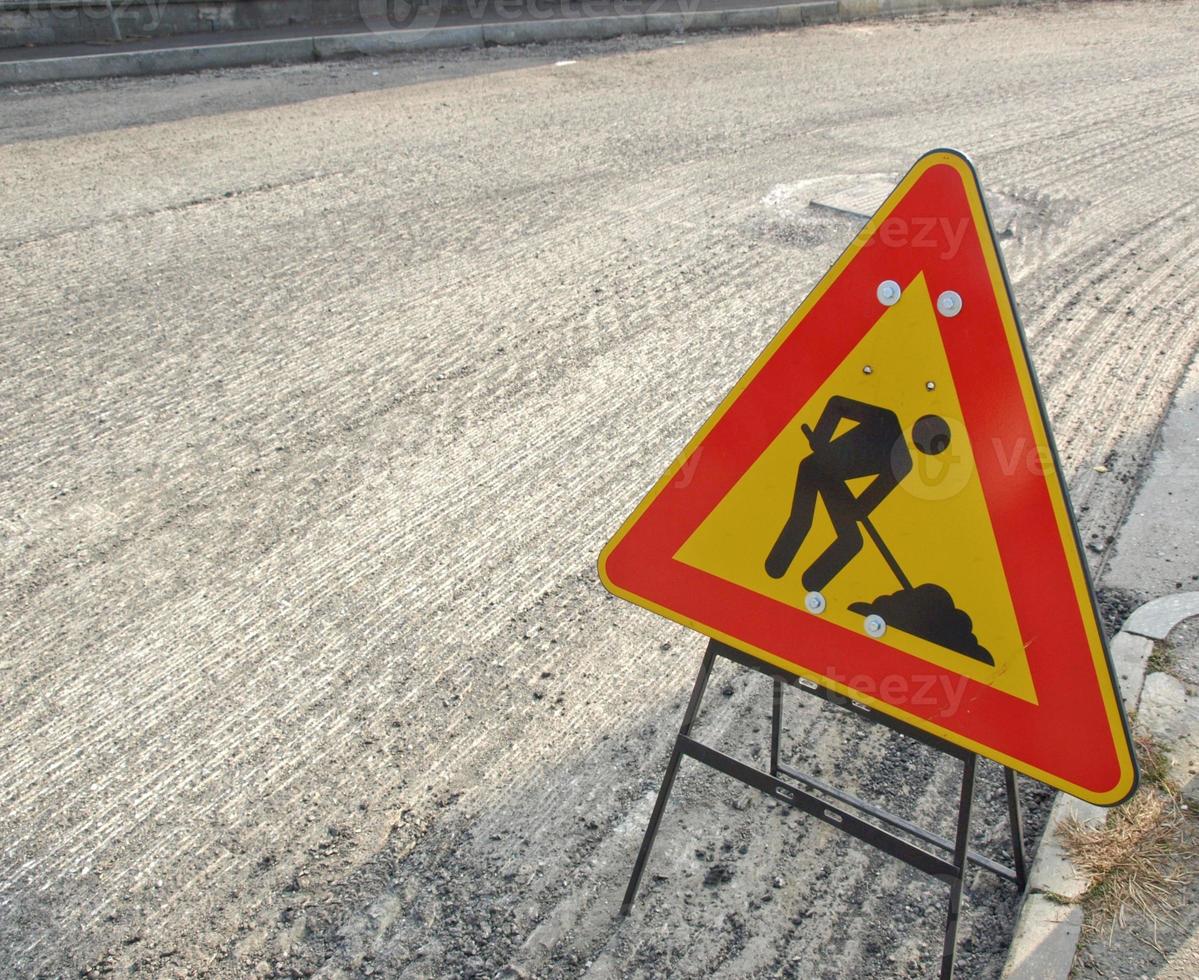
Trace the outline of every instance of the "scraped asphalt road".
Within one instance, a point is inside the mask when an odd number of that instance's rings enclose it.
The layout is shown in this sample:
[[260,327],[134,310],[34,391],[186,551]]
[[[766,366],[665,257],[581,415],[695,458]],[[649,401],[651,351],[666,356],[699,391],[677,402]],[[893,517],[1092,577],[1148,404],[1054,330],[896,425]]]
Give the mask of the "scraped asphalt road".
[[[602,543],[853,234],[855,222],[807,207],[810,197],[898,173],[935,144],[968,149],[1004,215],[1003,242],[1094,568],[1098,571],[1198,333],[1199,2],[1048,7],[768,33],[506,50],[0,91],[0,531],[0,975],[649,976],[924,976],[936,965],[945,888],[720,778],[684,766],[635,914],[621,921],[618,901],[703,646],[699,638],[605,595],[593,570]],[[946,830],[959,769],[829,712],[789,706],[788,737],[801,760]],[[698,731],[749,756],[765,746],[768,684],[727,668],[714,681]],[[974,874],[962,934],[963,975],[996,975],[1017,905],[1009,887]],[[986,764],[976,842],[1003,854],[1004,827],[997,767]],[[1047,795],[1026,783],[1035,818]]]

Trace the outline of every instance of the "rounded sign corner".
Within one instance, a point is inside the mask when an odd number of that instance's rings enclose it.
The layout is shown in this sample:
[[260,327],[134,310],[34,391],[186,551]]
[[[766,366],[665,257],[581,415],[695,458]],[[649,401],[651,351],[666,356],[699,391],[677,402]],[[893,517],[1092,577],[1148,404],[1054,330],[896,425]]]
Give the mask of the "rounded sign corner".
[[622,596],[624,592],[613,582],[608,570],[608,561],[619,542],[621,536],[619,532],[604,547],[599,554],[596,564],[597,573],[600,581],[606,590],[615,595]]
[[1078,787],[1065,790],[1087,802],[1104,807],[1116,807],[1126,802],[1134,796],[1140,785],[1140,775],[1139,768],[1135,761],[1135,755],[1130,755],[1127,761],[1127,766],[1122,765],[1119,781],[1111,789],[1103,792],[1095,792]]
[[930,151],[919,158],[912,169],[912,176],[921,176],[938,167],[944,166],[954,171],[966,188],[975,190],[981,198],[981,183],[973,160],[964,152],[952,147],[942,147]]

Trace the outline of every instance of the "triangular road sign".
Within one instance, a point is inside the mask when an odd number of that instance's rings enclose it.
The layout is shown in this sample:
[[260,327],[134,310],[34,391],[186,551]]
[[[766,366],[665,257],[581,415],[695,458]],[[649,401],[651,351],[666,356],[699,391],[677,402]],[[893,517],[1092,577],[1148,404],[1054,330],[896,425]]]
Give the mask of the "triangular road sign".
[[1066,491],[1005,273],[973,166],[955,151],[938,150],[920,159],[602,551],[598,568],[605,585],[619,596],[1084,799],[1110,806],[1128,797],[1137,784],[1131,744]]

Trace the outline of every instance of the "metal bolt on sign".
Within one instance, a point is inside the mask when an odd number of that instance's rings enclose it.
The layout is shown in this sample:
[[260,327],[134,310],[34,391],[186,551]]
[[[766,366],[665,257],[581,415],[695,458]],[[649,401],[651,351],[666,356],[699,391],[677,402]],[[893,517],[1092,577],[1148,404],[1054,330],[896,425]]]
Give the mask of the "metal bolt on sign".
[[805,607],[811,612],[818,615],[824,612],[826,605],[826,601],[822,594],[818,591],[809,591],[805,598]]
[[882,637],[886,631],[886,624],[884,619],[876,614],[871,614],[865,618],[864,623],[865,632],[870,636],[876,638]]
[[885,280],[879,284],[876,291],[876,295],[880,303],[887,306],[892,306],[896,304],[901,296],[901,287],[895,280]]
[[940,313],[947,317],[955,317],[961,312],[963,305],[962,297],[956,291],[948,290],[941,293],[937,300],[937,308]]

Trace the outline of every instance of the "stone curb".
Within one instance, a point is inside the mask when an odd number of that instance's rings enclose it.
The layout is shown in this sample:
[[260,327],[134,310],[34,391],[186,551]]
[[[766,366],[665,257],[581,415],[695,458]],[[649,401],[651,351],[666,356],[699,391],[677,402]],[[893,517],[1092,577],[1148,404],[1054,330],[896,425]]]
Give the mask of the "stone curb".
[[1188,618],[1199,615],[1199,592],[1186,592],[1158,598],[1143,605],[1133,612],[1123,626],[1122,631],[1157,640],[1163,640],[1176,625]]
[[217,68],[241,67],[259,64],[315,61],[313,37],[277,39],[196,46],[5,62],[0,62],[0,86],[61,81],[165,74]]
[[[1087,888],[1087,878],[1071,863],[1057,827],[1070,815],[1091,826],[1100,826],[1109,810],[1058,792],[1047,820],[1046,829],[1029,873],[1027,892],[1016,923],[1008,958],[1001,976],[1015,980],[1066,980],[1070,974],[1081,933],[1083,910],[1077,903]],[[1154,639],[1164,639],[1175,626],[1199,613],[1199,591],[1153,599],[1133,612],[1109,646],[1126,712],[1131,715],[1138,709],[1145,686],[1147,666]]]
[[0,86],[74,80],[142,76],[266,64],[308,62],[361,55],[374,55],[447,47],[524,44],[566,40],[599,40],[624,35],[646,35],[695,31],[747,30],[896,16],[934,11],[1029,4],[1030,0],[806,0],[802,2],[743,8],[697,10],[691,13],[654,13],[589,17],[571,17],[410,30],[401,30],[282,38],[11,61],[0,60]]

